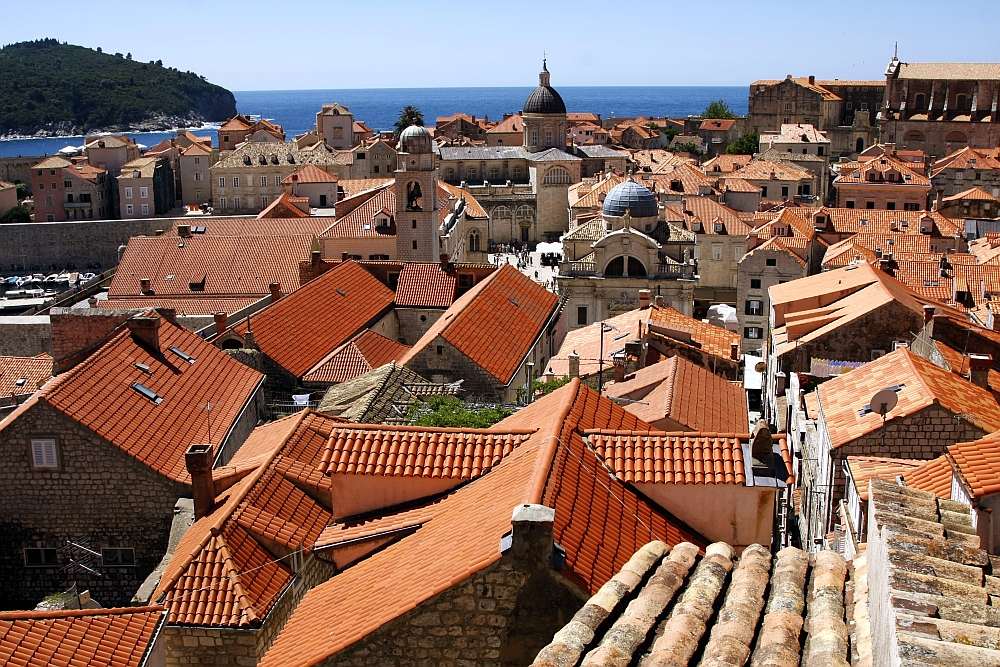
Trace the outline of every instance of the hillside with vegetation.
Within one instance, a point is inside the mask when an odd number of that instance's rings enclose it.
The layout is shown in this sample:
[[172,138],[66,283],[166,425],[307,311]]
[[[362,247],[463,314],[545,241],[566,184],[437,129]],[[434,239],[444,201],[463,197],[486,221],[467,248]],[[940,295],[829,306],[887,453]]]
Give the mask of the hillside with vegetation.
[[154,130],[228,119],[236,114],[235,98],[230,91],[208,82],[203,76],[163,66],[162,61],[138,62],[129,54],[105,54],[100,51],[47,39],[8,45],[0,49],[0,135],[70,135],[102,130]]

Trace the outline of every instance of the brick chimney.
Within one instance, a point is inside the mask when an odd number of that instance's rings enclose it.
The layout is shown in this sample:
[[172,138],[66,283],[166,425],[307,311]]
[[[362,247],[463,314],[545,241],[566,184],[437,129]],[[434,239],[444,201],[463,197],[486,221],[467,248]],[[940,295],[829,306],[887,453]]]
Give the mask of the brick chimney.
[[662,295],[657,294],[654,298],[654,305],[659,307],[663,307],[665,305],[664,303],[664,299]]
[[639,301],[641,309],[645,309],[649,308],[650,303],[650,299],[651,293],[649,289],[639,289]]
[[925,324],[931,322],[935,313],[935,306],[931,304],[925,304],[923,307],[923,319]]
[[348,261],[349,257],[349,253],[345,251],[344,250],[341,254],[341,261],[344,262]]
[[214,313],[214,319],[216,327],[216,335],[219,335],[224,332],[227,328],[227,317],[228,317],[226,312],[221,311]]
[[808,78],[809,85],[815,85],[815,77],[814,75],[810,75]]
[[276,302],[281,299],[280,282],[272,282],[269,286],[272,304]]
[[737,361],[739,360],[739,343],[733,342],[730,347],[730,359]]
[[126,324],[133,338],[138,342],[146,346],[156,350],[160,349],[159,345],[158,330],[160,323],[160,317],[156,316],[136,316],[127,320]]
[[992,355],[986,354],[969,354],[969,370],[968,379],[974,384],[985,389],[989,389],[989,372],[992,366]]
[[205,516],[211,512],[215,501],[214,484],[212,469],[213,457],[213,448],[211,444],[192,444],[185,454],[185,461],[187,470],[191,477],[195,516],[196,520]]
[[152,293],[151,286],[151,280],[148,278],[141,278],[140,281],[140,291],[142,295],[147,295]]
[[580,356],[575,350],[568,355],[568,366],[569,368],[568,373],[571,378],[580,378]]

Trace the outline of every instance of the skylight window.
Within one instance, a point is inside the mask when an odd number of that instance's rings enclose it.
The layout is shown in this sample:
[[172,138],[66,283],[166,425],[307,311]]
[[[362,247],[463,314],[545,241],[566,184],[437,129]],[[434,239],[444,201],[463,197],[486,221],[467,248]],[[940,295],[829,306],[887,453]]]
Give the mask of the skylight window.
[[136,382],[130,385],[132,389],[133,389],[148,399],[152,401],[157,405],[161,404],[163,401],[163,397],[161,397],[152,390],[140,383]]
[[346,293],[341,289],[336,287],[335,292],[338,294],[343,297],[346,297]]
[[18,387],[23,387],[26,383],[26,378],[20,378],[16,381],[15,385]]
[[149,365],[136,362],[135,367],[139,370],[149,375],[152,375],[152,371]]
[[508,298],[509,302],[516,306],[519,306],[518,302],[514,299],[512,298]]
[[169,346],[168,350],[172,352],[179,357],[190,364],[194,364],[197,360],[175,346]]

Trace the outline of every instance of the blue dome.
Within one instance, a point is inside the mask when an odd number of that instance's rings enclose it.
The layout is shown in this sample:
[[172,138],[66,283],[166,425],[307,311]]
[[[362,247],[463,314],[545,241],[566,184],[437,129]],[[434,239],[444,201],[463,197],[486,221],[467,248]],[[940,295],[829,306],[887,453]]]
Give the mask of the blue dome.
[[658,213],[658,204],[655,195],[647,188],[641,184],[629,179],[611,189],[606,195],[603,206],[603,215],[614,217],[623,217],[627,209],[632,218],[639,218],[656,217]]

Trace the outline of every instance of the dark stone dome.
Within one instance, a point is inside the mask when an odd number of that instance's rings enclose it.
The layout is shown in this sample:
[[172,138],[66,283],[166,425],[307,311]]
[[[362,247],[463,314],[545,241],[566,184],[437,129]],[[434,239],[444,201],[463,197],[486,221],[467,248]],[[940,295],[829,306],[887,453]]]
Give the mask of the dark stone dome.
[[540,86],[531,93],[524,106],[523,113],[528,114],[566,114],[566,107],[562,99],[556,90],[549,86]]
[[424,127],[417,125],[412,125],[403,130],[400,136],[400,140],[401,152],[412,154],[432,153],[433,149],[433,140],[429,131]]
[[613,217],[623,217],[627,209],[632,218],[641,218],[656,217],[658,213],[658,204],[655,195],[643,185],[630,179],[612,188],[607,194],[603,204],[603,215]]

